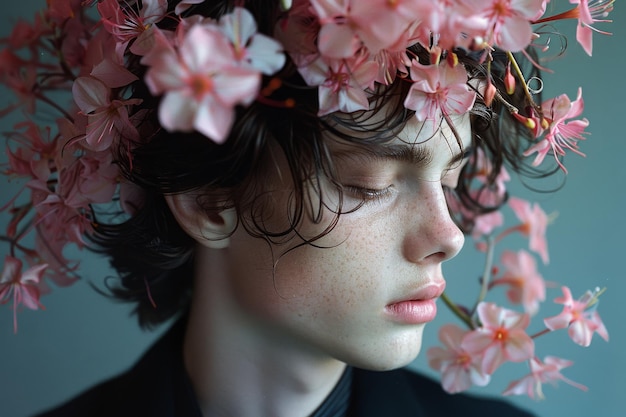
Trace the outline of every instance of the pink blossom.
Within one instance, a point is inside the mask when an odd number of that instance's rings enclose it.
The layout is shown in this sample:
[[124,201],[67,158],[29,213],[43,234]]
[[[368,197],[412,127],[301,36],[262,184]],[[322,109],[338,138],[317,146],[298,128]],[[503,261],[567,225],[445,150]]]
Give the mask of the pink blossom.
[[467,5],[462,1],[436,0],[418,2],[422,8],[419,13],[420,23],[415,29],[414,37],[423,45],[435,44],[433,46],[446,50],[452,50],[456,47],[469,47],[475,38],[484,37],[487,29],[488,20],[478,12],[473,5]]
[[525,330],[529,323],[529,314],[522,314],[498,306],[492,303],[482,302],[476,307],[481,326],[465,335],[462,342],[461,347],[472,355],[484,355],[481,367],[482,371],[491,375],[504,361],[520,362],[527,360],[533,356],[534,350],[534,343]]
[[222,17],[219,22],[220,28],[233,45],[235,59],[244,67],[256,69],[266,75],[270,75],[281,69],[284,64],[286,59],[280,43],[273,39],[257,32],[257,27],[253,15],[247,10],[240,7],[235,7],[233,12]]
[[308,1],[302,0],[295,0],[290,10],[288,15],[277,24],[275,30],[275,36],[281,43],[289,54],[294,63],[299,67],[310,65],[313,61],[319,57],[319,51],[317,47],[317,39],[320,28],[320,24]]
[[103,0],[98,3],[98,10],[101,16],[101,21],[107,31],[114,35],[119,43],[124,47],[132,41],[136,39],[137,44],[142,44],[144,38],[149,36],[154,25],[163,19],[167,12],[167,0],[146,0],[142,1],[142,8],[137,12],[131,7],[121,7],[119,0]]
[[73,242],[81,248],[84,244],[83,235],[92,232],[93,227],[89,205],[93,202],[110,201],[115,189],[114,178],[110,178],[117,172],[115,165],[110,163],[110,157],[108,153],[109,163],[103,160],[102,164],[85,156],[71,166],[60,171],[57,185],[55,189],[51,190],[46,180],[38,179],[29,181],[27,185],[32,191],[32,201],[37,213],[36,225],[39,235],[44,236],[44,240],[51,242]]
[[383,49],[373,56],[378,65],[378,75],[375,80],[377,82],[384,85],[388,85],[392,84],[398,75],[404,78],[408,77],[409,73],[407,68],[410,66],[410,59],[407,54],[406,50],[403,46],[402,50],[395,50]]
[[461,345],[463,337],[467,332],[455,325],[451,324],[443,325],[439,330],[439,339],[446,348],[436,347],[430,348],[427,352],[429,366],[441,373],[441,380],[444,390],[450,393],[457,393],[468,389],[473,385],[480,386],[484,386],[488,384],[490,380],[490,375],[483,373],[481,369],[481,355],[472,355],[463,349]]
[[85,56],[79,76],[85,76],[90,75],[100,80],[109,88],[116,88],[126,86],[139,78],[126,67],[124,55],[125,50],[120,48],[113,37],[105,31],[99,31],[87,43]]
[[483,236],[487,236],[491,234],[495,229],[503,225],[504,221],[504,215],[499,211],[494,211],[489,213],[481,214],[477,215],[474,219],[474,226],[472,229],[472,236],[475,240]]
[[318,85],[319,111],[320,116],[337,111],[350,112],[369,109],[369,102],[365,90],[372,87],[378,72],[378,65],[373,61],[368,60],[362,54],[350,59],[330,60],[320,57],[308,66],[298,69],[308,85]]
[[339,59],[352,57],[363,45],[371,54],[376,54],[381,50],[394,44],[403,34],[407,29],[410,23],[418,17],[423,6],[421,2],[403,0],[391,2],[384,0],[349,0],[345,1],[327,0],[312,0],[311,5],[319,20],[320,28],[318,39],[319,53],[327,58]]
[[87,40],[92,36],[93,28],[93,21],[85,18],[85,14],[81,9],[85,8],[81,0],[70,0],[76,5],[72,7],[74,10],[71,16],[67,19],[59,22],[63,29],[63,35],[60,40],[60,45],[59,52],[62,56],[64,60],[63,65],[67,64],[70,67],[80,67],[83,63],[84,58],[87,51],[86,46],[88,44]]
[[596,332],[607,342],[609,338],[608,332],[595,308],[589,309],[590,305],[596,300],[596,295],[588,290],[579,300],[574,300],[568,287],[562,286],[563,297],[555,298],[555,302],[564,305],[562,312],[555,316],[543,320],[548,329],[553,330],[568,328],[568,333],[571,339],[576,343],[585,347],[590,345],[593,334]]
[[502,49],[514,52],[524,49],[531,41],[532,34],[531,21],[535,20],[541,16],[545,10],[545,0],[462,0],[462,3],[472,10],[476,11],[475,14],[485,17],[488,21],[488,26],[489,30],[487,37],[489,43],[493,42]]
[[[475,158],[474,170],[472,172],[472,179],[482,185],[476,190],[472,190],[471,194],[473,199],[484,207],[500,207],[506,196],[506,182],[510,181],[510,176],[503,165],[491,184],[490,184],[493,169],[491,161],[486,156],[483,150],[478,148],[476,153],[472,156]],[[480,213],[474,219],[474,226],[472,230],[472,235],[475,239],[492,233],[494,229],[504,224],[504,217],[500,210],[487,213]]]
[[42,38],[50,32],[50,28],[45,21],[41,14],[35,14],[34,23],[30,23],[20,19],[14,25],[8,40],[11,48],[15,50],[25,47],[35,48]]
[[85,151],[84,154],[68,167],[60,171],[57,191],[66,196],[75,196],[73,206],[78,207],[82,207],[87,204],[96,203],[105,203],[111,201],[116,190],[119,171],[117,165],[113,161],[113,156],[111,152],[95,152]]
[[80,10],[84,5],[84,0],[46,0],[48,7],[46,10],[46,16],[61,22],[80,14]]
[[536,357],[531,358],[529,362],[531,371],[528,375],[518,380],[512,382],[503,393],[503,395],[528,395],[531,399],[535,399],[535,394],[540,399],[544,399],[542,388],[542,384],[549,382],[555,385],[559,379],[571,385],[584,391],[588,390],[585,386],[574,382],[563,376],[560,372],[561,369],[571,366],[574,362],[551,356],[546,356],[543,363]]
[[398,49],[406,47],[406,36],[410,29],[410,25],[422,19],[434,6],[429,2],[423,2],[411,0],[352,0],[350,8],[351,21],[356,23],[358,37],[373,55],[384,49]]
[[37,87],[37,64],[23,59],[8,49],[4,49],[0,51],[0,82],[12,92],[17,98],[17,102],[11,104],[4,108],[0,108],[0,118],[18,108],[22,107],[27,113],[34,114],[36,110],[36,97],[33,92]]
[[261,76],[258,71],[237,66],[231,43],[221,31],[205,25],[194,25],[186,34],[179,48],[167,48],[150,55],[150,66],[144,80],[154,95],[165,93],[159,107],[159,121],[166,130],[189,132],[195,129],[218,143],[224,142],[234,119],[234,105],[239,104],[249,105],[255,99],[260,87]]
[[111,90],[101,81],[93,77],[80,77],[75,80],[72,88],[72,92],[76,103],[89,120],[86,129],[86,141],[90,148],[96,151],[101,151],[107,149],[120,138],[137,140],[139,135],[129,119],[127,107],[141,103],[140,99],[117,100],[111,98]]
[[413,59],[410,71],[413,82],[404,103],[405,107],[415,111],[417,119],[421,121],[428,120],[439,121],[443,113],[446,116],[458,114],[464,114],[472,108],[477,94],[467,85],[467,72],[462,65],[451,66],[446,63],[439,65],[423,65]]
[[[495,179],[491,178],[493,169],[492,165],[482,149],[478,148],[473,154],[469,166],[472,168],[470,172],[464,174],[472,179],[469,194],[473,202],[475,202],[482,207],[473,209],[453,199],[449,201],[451,210],[456,213],[458,212],[462,217],[463,221],[468,223],[471,228],[472,237],[477,240],[484,236],[488,236],[497,228],[504,224],[504,217],[500,210],[487,211],[481,208],[489,208],[494,209],[502,204],[506,197],[506,189],[505,182],[509,181],[510,177],[503,166]],[[482,246],[482,242],[478,245]]]
[[13,301],[14,325],[14,331],[17,332],[17,309],[20,303],[30,309],[36,310],[43,307],[39,301],[40,296],[38,285],[47,266],[46,264],[33,266],[22,273],[22,261],[10,255],[5,255],[4,267],[0,276],[0,303],[4,304],[10,301]]
[[318,36],[318,44],[319,52],[325,57],[338,59],[352,57],[360,47],[361,43],[357,33],[357,24],[352,18],[350,14],[350,7],[352,2],[349,0],[342,1],[324,0],[311,0],[311,6],[317,15],[321,26]]
[[531,154],[537,152],[533,165],[537,166],[541,163],[550,150],[552,151],[558,164],[564,172],[568,172],[558,158],[565,155],[567,149],[582,156],[585,155],[578,150],[577,142],[584,139],[585,130],[589,123],[586,118],[575,120],[568,120],[581,115],[584,107],[582,96],[582,89],[579,87],[576,101],[571,102],[569,98],[564,94],[543,103],[542,106],[543,116],[549,124],[548,132],[542,140],[524,152],[526,156]]
[[501,257],[501,263],[505,269],[503,274],[497,279],[492,282],[492,286],[504,284],[510,286],[507,292],[507,296],[510,302],[516,304],[522,303],[526,312],[532,316],[538,311],[539,303],[545,300],[546,287],[544,279],[538,272],[534,257],[529,253],[523,250],[517,252],[505,251]]
[[514,229],[519,231],[524,235],[529,237],[529,249],[540,255],[544,264],[548,264],[549,260],[546,237],[545,238],[548,221],[548,217],[537,203],[532,204],[525,200],[515,197],[511,197],[508,202],[509,205],[521,222],[521,224]]
[[578,22],[576,35],[576,39],[590,57],[592,54],[592,35],[593,31],[605,34],[609,33],[600,31],[592,26],[596,22],[611,22],[605,19],[613,9],[614,0],[570,0],[570,3],[578,4]]
[[564,19],[578,19],[576,37],[578,42],[590,57],[592,54],[592,35],[594,31],[603,34],[610,34],[610,33],[599,30],[591,25],[600,22],[612,22],[606,19],[613,8],[614,0],[570,0],[570,3],[578,5],[574,8],[560,14],[540,19],[536,23],[541,23]]
[[[484,151],[479,147],[473,156],[475,159],[475,171],[472,173],[475,180],[486,184],[492,175],[493,169],[491,160],[486,156]],[[505,197],[506,193],[506,182],[510,181],[510,177],[505,167],[501,166],[500,170],[493,181],[495,188],[493,191],[495,193],[494,200],[488,198],[487,201],[483,201],[483,205],[492,204],[501,201],[501,199]]]
[[39,263],[44,263],[48,264],[44,276],[45,280],[40,281],[39,288],[42,295],[52,292],[51,288],[45,281],[49,279],[56,285],[62,287],[70,286],[78,280],[76,272],[81,264],[77,261],[72,261],[67,259],[63,252],[69,241],[61,236],[54,237],[41,234],[37,234],[35,242],[35,252],[34,256],[27,256],[27,259],[30,264]]
[[28,178],[38,178],[47,180],[51,173],[50,168],[50,162],[59,156],[56,142],[50,138],[50,128],[41,128],[34,122],[29,120],[21,123],[15,126],[15,131],[11,138],[20,144],[14,151],[7,147],[9,166],[7,174]]
[[182,14],[194,5],[199,4],[204,2],[206,0],[181,0],[176,6],[174,11],[176,15],[180,15]]

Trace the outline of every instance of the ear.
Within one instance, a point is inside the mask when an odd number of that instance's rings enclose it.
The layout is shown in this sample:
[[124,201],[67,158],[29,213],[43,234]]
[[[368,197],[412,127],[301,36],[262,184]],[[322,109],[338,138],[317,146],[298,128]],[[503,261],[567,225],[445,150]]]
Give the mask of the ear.
[[179,224],[187,234],[199,243],[209,248],[216,249],[220,249],[228,247],[230,240],[230,235],[234,230],[237,224],[237,214],[235,208],[228,208],[220,211],[208,212],[202,209],[198,202],[196,193],[191,192],[164,196],[171,211]]

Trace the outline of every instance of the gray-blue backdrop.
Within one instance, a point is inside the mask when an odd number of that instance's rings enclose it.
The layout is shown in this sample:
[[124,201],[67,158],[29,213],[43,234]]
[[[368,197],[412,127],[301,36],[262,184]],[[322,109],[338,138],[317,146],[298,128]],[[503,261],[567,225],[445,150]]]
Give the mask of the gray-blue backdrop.
[[[626,168],[622,165],[626,155],[626,137],[622,123],[626,118],[623,102],[626,98],[624,43],[626,39],[626,7],[617,2],[611,36],[594,36],[594,58],[588,58],[573,40],[574,24],[566,27],[570,40],[567,59],[552,64],[556,74],[547,76],[546,98],[564,92],[574,98],[578,86],[582,86],[586,105],[585,114],[591,121],[589,139],[580,145],[587,157],[569,156],[566,161],[569,172],[565,188],[555,194],[538,194],[513,185],[525,198],[537,200],[548,213],[558,211],[558,217],[548,230],[551,263],[540,270],[547,280],[570,285],[576,297],[588,288],[608,287],[599,310],[610,333],[611,340],[608,344],[596,336],[588,349],[572,344],[564,332],[550,334],[537,340],[537,352],[540,357],[551,354],[573,360],[575,365],[562,371],[566,376],[590,387],[586,394],[561,382],[557,388],[545,387],[546,400],[535,402],[523,396],[510,399],[544,417],[562,415],[573,417],[620,417],[625,415],[619,405],[626,389],[626,336],[622,295],[626,294],[623,260],[626,256],[626,226],[622,215],[626,202]],[[6,306],[0,307],[0,417],[24,417],[71,397],[83,389],[128,367],[163,329],[147,334],[139,331],[126,306],[114,303],[95,293],[88,284],[88,279],[96,282],[109,273],[106,262],[86,256],[82,272],[84,280],[67,289],[57,290],[42,300],[46,307],[45,311],[23,311],[19,317],[19,333],[13,335],[12,310]],[[470,249],[446,265],[449,293],[460,298],[478,291],[476,279],[482,268],[482,258]],[[44,0],[23,0],[2,5],[0,36],[7,36],[9,27],[5,22],[24,16],[31,20],[33,11],[45,4]],[[489,387],[472,390],[477,393],[499,394],[509,381],[527,373],[526,364],[507,364],[495,375]],[[437,344],[436,325],[429,325],[426,333],[425,348]],[[15,187],[3,181],[0,185],[0,205],[15,191]],[[545,311],[556,311],[550,301],[561,293],[557,288],[549,288]],[[413,365],[418,369],[430,373],[423,353]],[[437,324],[451,319],[441,303]],[[0,121],[0,132],[11,128],[13,119]],[[553,179],[538,185],[544,188],[556,185],[559,181]],[[0,259],[4,258],[7,248],[0,246]],[[7,161],[3,145],[0,161]],[[5,225],[8,219],[0,216],[0,224]],[[7,102],[0,97],[0,106]],[[524,243],[512,239],[513,244]]]

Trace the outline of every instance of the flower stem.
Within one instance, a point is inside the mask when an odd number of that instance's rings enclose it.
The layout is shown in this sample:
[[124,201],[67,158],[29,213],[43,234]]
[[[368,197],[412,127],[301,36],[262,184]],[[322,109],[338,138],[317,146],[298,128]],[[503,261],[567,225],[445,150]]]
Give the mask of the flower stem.
[[512,52],[508,51],[506,53],[507,57],[519,79],[522,84],[525,94],[529,102],[533,108],[540,110],[539,106],[535,103],[530,92],[530,90],[523,73]]
[[473,330],[475,326],[471,319],[471,316],[466,313],[462,310],[449,298],[445,292],[441,296],[441,298],[449,309],[451,310],[454,315],[455,315],[466,324],[469,328]]
[[530,336],[530,338],[534,339],[538,337],[548,333],[552,331],[551,330],[547,328],[544,329]]
[[487,239],[487,251],[483,273],[481,281],[481,289],[478,297],[474,306],[471,311],[471,315],[474,315],[478,306],[485,298],[489,289],[489,286],[494,254],[495,242],[493,237],[490,235]]
[[36,98],[49,105],[59,112],[72,123],[74,122],[74,118],[64,109],[57,103],[52,100],[46,96],[42,93],[36,91],[35,96]]

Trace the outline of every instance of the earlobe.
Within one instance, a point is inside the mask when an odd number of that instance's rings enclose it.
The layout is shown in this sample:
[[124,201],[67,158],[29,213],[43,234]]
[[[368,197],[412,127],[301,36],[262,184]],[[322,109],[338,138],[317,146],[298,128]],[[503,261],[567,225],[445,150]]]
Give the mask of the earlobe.
[[165,198],[170,210],[183,230],[196,241],[204,246],[214,249],[220,249],[228,247],[230,240],[230,236],[235,229],[237,222],[237,214],[235,208],[226,208],[219,211],[208,212],[202,209],[197,200],[197,194],[193,193],[182,193],[180,194],[166,195]]

